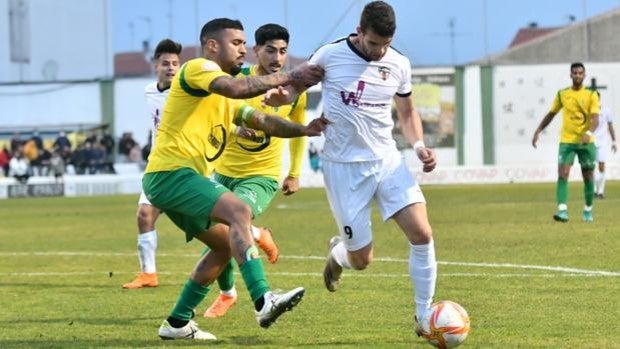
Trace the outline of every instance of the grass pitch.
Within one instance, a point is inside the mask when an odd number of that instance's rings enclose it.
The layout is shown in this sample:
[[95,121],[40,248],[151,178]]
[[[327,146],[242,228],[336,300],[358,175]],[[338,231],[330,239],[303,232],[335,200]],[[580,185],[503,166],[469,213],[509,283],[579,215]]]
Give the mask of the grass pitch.
[[[594,223],[581,223],[582,184],[570,184],[569,223],[554,223],[554,184],[466,186],[429,186],[424,188],[434,233],[439,267],[436,300],[448,299],[462,304],[470,314],[473,328],[463,348],[620,348],[620,182],[609,182],[607,199],[595,201]],[[105,197],[21,199],[0,201],[0,348],[74,348],[97,347],[142,348],[165,347],[204,347],[204,343],[159,340],[156,329],[171,309],[202,248],[198,242],[184,243],[183,234],[164,216],[158,221],[159,243],[157,266],[161,276],[158,289],[123,290],[120,285],[132,279],[137,270],[135,212],[138,195]],[[413,292],[407,273],[408,249],[404,237],[393,222],[384,223],[374,211],[375,261],[363,272],[345,271],[341,288],[333,295],[324,289],[321,276],[328,240],[336,228],[322,189],[304,189],[292,197],[277,197],[268,211],[256,223],[271,227],[281,248],[281,258],[275,266],[264,262],[271,287],[286,289],[302,285],[308,290],[302,303],[267,330],[260,329],[254,317],[253,308],[239,274],[236,278],[241,300],[225,317],[216,320],[196,317],[200,327],[214,333],[221,341],[208,345],[223,348],[431,348],[413,334]],[[197,312],[202,313],[218,293],[215,286]]]

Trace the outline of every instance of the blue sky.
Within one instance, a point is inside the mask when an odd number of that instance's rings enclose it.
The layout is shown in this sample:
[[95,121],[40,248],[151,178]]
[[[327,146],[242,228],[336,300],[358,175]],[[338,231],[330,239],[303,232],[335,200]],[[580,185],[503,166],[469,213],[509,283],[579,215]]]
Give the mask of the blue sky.
[[[291,33],[289,52],[295,56],[306,57],[322,44],[355,31],[363,5],[370,1],[358,0],[127,0],[111,0],[113,28],[113,47],[115,52],[135,51],[140,49],[142,40],[149,40],[153,46],[162,38],[169,37],[186,45],[196,45],[200,28],[208,20],[219,17],[239,19],[243,22],[249,48],[254,44],[253,33],[260,25],[271,22],[285,25]],[[430,0],[387,0],[395,9],[397,17],[397,29],[393,46],[410,58],[415,65],[442,65],[454,63],[461,64],[501,51],[507,47],[519,28],[525,27],[531,22],[537,22],[540,27],[562,26],[569,24],[572,15],[577,21],[620,7],[620,0]],[[450,21],[454,21],[454,41],[451,40]]]

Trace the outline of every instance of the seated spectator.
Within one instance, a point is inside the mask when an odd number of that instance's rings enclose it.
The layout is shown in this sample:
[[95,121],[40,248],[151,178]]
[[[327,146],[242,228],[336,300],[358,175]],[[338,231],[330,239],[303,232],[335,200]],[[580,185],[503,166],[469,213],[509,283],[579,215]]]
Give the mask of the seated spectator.
[[11,154],[15,154],[16,150],[17,152],[18,147],[24,144],[24,141],[22,140],[19,132],[15,132],[10,142],[11,146],[10,148]]
[[138,144],[132,137],[132,132],[125,132],[119,141],[118,146],[119,162],[129,162],[129,157],[131,150]]
[[31,175],[29,161],[24,155],[23,150],[23,146],[19,146],[16,151],[14,155],[11,159],[9,163],[9,175],[15,178],[19,183],[25,184],[30,176]]
[[53,152],[49,161],[50,163],[49,169],[50,169],[49,173],[55,177],[56,182],[62,182],[65,171],[65,164],[60,152],[56,150]]
[[37,145],[36,140],[31,139],[26,142],[22,148],[22,152],[23,156],[27,159],[34,175],[37,176],[41,175],[41,169],[42,165],[40,161],[39,162],[40,151]]
[[46,149],[42,149],[44,150],[39,151],[39,156],[36,161],[40,164],[40,170],[39,175],[42,176],[46,176],[49,174],[50,168],[50,160],[52,155],[51,152]]
[[71,153],[72,144],[64,131],[60,131],[58,136],[53,144],[53,149],[59,151],[59,152],[65,163],[70,159]]
[[0,168],[1,172],[0,173],[5,177],[7,177],[9,172],[9,163],[11,158],[11,154],[5,145],[2,150],[0,152]]
[[85,173],[87,166],[86,158],[85,153],[85,146],[83,142],[81,145],[80,143],[72,154],[70,162],[73,166],[76,174],[80,175]]
[[30,139],[30,140],[34,141],[36,146],[39,151],[43,149],[43,141],[39,134],[38,130],[34,129],[33,134]]

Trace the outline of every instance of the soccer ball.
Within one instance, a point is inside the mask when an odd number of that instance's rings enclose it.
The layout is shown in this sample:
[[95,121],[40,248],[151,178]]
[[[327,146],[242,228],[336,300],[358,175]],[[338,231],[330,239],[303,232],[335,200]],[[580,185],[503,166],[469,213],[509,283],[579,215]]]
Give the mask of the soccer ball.
[[427,340],[429,344],[442,349],[447,349],[454,348],[461,344],[466,338],[470,330],[470,322],[468,314],[463,307],[456,303],[451,301],[441,301],[436,303],[432,304],[428,312],[419,322],[422,332],[422,336]]

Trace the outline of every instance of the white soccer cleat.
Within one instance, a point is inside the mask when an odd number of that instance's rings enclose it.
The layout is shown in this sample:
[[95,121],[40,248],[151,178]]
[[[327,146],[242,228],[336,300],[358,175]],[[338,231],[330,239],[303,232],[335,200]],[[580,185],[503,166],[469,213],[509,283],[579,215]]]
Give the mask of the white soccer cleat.
[[191,319],[184,327],[178,328],[173,328],[166,319],[162,324],[159,329],[159,336],[165,340],[180,339],[203,340],[217,340],[217,338],[212,334],[208,332],[200,330],[195,322]]
[[264,295],[264,304],[261,310],[255,312],[257,320],[260,326],[267,329],[277,318],[285,312],[291,310],[300,302],[304,295],[305,291],[301,286],[285,293],[281,293],[269,291]]

